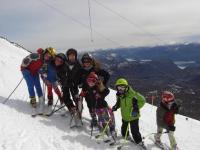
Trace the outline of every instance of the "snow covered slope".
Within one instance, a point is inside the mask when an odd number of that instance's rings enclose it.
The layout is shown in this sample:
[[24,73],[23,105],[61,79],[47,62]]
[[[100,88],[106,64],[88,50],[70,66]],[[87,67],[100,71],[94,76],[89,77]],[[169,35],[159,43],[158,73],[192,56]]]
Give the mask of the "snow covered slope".
[[[26,85],[24,81],[22,83],[6,104],[1,104],[15,87],[22,77],[19,66],[23,57],[29,53],[22,49],[14,46],[4,39],[0,39],[0,109],[0,150],[71,150],[75,149],[79,150],[88,149],[86,150],[93,149],[99,150],[106,149],[114,149],[104,144],[97,144],[94,140],[90,139],[89,119],[88,111],[86,105],[84,111],[84,127],[79,129],[70,129],[69,126],[70,116],[61,117],[59,113],[47,118],[45,117],[39,117],[33,118],[30,116],[31,112]],[[175,134],[180,150],[199,150],[200,146],[200,122],[196,120],[190,119],[186,120],[186,117],[178,115],[176,121],[177,130],[176,130]],[[140,126],[141,132],[144,137],[156,131],[155,118],[155,108],[150,105],[146,104],[141,113]],[[107,100],[111,106],[115,103],[115,91],[111,90],[110,94],[107,98]],[[157,149],[149,138],[145,138],[145,143],[147,146],[148,150],[157,150]],[[118,132],[120,134],[121,117],[119,111],[115,112]],[[163,136],[163,141],[169,144],[166,133]],[[124,149],[137,149],[134,145],[130,145]]]

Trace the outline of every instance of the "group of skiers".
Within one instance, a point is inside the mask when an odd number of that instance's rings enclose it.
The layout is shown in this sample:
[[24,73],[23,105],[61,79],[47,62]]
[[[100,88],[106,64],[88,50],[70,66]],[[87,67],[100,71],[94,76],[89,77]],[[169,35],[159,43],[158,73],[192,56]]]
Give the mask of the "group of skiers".
[[[44,114],[45,96],[45,88],[42,89],[40,82],[40,76],[43,81],[47,90],[48,106],[52,108],[53,102],[53,95],[52,90],[54,90],[60,100],[60,104],[66,106],[72,116],[77,119],[81,119],[82,115],[82,102],[84,97],[91,117],[91,127],[97,127],[101,133],[105,131],[105,128],[109,127],[109,134],[115,139],[118,137],[115,129],[115,120],[113,112],[120,108],[121,108],[122,123],[121,130],[121,134],[124,139],[129,139],[129,125],[130,127],[132,136],[135,143],[145,149],[145,146],[140,133],[139,128],[140,109],[145,105],[145,97],[131,88],[127,80],[123,78],[119,78],[115,83],[116,91],[116,104],[111,108],[107,103],[105,98],[110,92],[107,84],[110,77],[109,73],[105,70],[101,68],[100,64],[88,53],[83,54],[81,58],[81,63],[79,62],[78,57],[77,50],[72,48],[67,50],[65,54],[61,53],[56,54],[56,50],[50,46],[45,49],[39,48],[36,53],[32,53],[23,59],[21,66],[21,71],[25,80],[26,81],[30,98],[30,104],[35,111],[38,105],[38,114]],[[177,144],[173,134],[175,130],[175,114],[178,113],[178,106],[175,101],[173,93],[165,90],[162,94],[162,100],[157,110],[157,134],[154,135],[155,143],[161,145],[162,143],[160,139],[164,129],[166,129],[168,133],[172,150],[177,150]],[[35,88],[38,96],[39,104],[37,105],[35,92],[34,88]]]

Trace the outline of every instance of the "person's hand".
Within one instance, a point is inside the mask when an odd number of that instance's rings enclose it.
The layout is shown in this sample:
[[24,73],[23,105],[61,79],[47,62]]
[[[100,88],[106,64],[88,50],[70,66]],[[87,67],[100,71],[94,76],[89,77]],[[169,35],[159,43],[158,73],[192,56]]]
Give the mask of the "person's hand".
[[137,117],[138,113],[137,111],[132,111],[131,115],[133,116],[131,117]]
[[85,97],[87,94],[87,92],[82,90],[80,94],[81,97]]
[[95,93],[95,99],[97,100],[101,98],[101,95],[97,93],[96,95]]
[[112,112],[117,111],[117,106],[115,104],[112,108]]

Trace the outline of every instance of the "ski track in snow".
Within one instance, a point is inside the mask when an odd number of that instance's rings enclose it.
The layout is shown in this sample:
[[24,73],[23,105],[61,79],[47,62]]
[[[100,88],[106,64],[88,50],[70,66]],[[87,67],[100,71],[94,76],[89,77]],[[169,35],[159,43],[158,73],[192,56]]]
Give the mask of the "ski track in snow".
[[[14,46],[5,40],[0,39],[0,68],[1,72],[0,77],[0,150],[71,150],[75,149],[82,150],[90,150],[115,149],[117,148],[112,148],[105,144],[97,144],[94,139],[90,139],[89,116],[86,104],[84,102],[83,120],[84,126],[78,129],[70,129],[69,125],[70,119],[69,113],[66,117],[61,117],[61,112],[59,112],[50,117],[38,116],[34,118],[31,117],[31,109],[26,85],[24,81],[22,83],[5,105],[2,103],[15,87],[22,77],[19,67],[23,57],[24,57],[29,53],[19,48]],[[187,121],[185,116],[177,115],[176,124],[177,129],[175,135],[178,145],[181,150],[199,150],[200,144],[200,122],[190,118]],[[155,114],[156,108],[148,104],[147,103],[141,111],[140,128],[141,134],[145,137],[151,133],[156,132]],[[159,150],[147,136],[144,141],[148,150]],[[115,113],[116,123],[116,127],[118,131],[118,134],[120,134],[121,119],[120,110]],[[106,98],[111,107],[115,102],[115,91],[111,90],[111,94]],[[137,150],[138,148],[132,144],[127,144],[123,149],[130,150],[128,149],[133,149]],[[163,134],[162,141],[169,145],[167,134]]]

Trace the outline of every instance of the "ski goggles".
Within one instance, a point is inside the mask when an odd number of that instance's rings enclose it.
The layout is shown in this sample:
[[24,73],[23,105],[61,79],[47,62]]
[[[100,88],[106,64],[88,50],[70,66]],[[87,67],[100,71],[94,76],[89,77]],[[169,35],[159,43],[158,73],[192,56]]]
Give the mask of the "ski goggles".
[[125,91],[127,87],[128,86],[123,85],[120,85],[116,86],[116,89],[119,91]]
[[92,78],[88,78],[87,81],[88,85],[91,87],[95,85],[97,81],[96,79]]
[[173,96],[169,95],[165,94],[167,95],[162,95],[163,102],[164,101],[167,103],[172,102],[174,98]]

